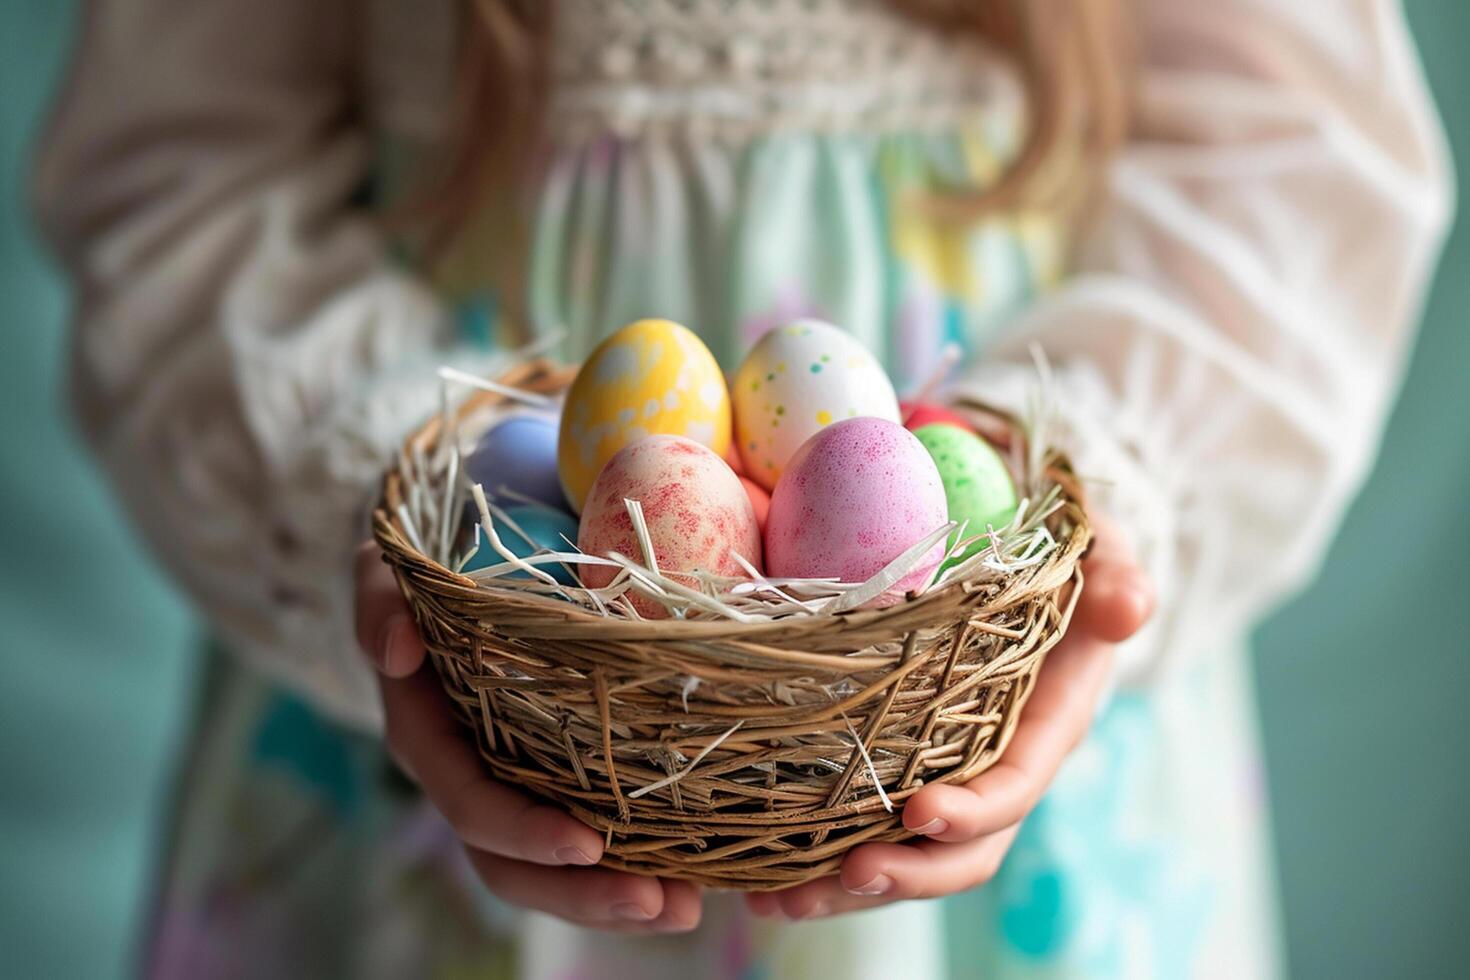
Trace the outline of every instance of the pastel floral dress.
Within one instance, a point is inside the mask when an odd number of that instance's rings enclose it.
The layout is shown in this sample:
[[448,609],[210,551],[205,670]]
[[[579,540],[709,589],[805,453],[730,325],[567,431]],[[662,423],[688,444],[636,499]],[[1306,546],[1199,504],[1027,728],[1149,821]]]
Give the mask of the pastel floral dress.
[[[811,924],[756,922],[732,896],[711,896],[704,926],[691,936],[642,940],[588,933],[498,905],[477,886],[444,822],[392,771],[376,740],[334,727],[304,702],[216,657],[147,956],[151,976],[578,977],[970,977],[1269,976],[1273,967],[1260,837],[1262,808],[1240,655],[1224,654],[1160,689],[1117,691],[1045,800],[1028,819],[997,879],[972,893]],[[984,188],[1002,172],[1025,136],[1023,101],[1013,76],[994,51],[905,22],[879,2],[578,1],[561,3],[547,162],[528,204],[533,221],[520,305],[537,332],[565,331],[562,355],[579,359],[603,335],[638,316],[666,316],[695,328],[728,368],[763,331],[800,315],[839,323],[883,358],[901,392],[930,377],[950,344],[971,352],[1064,275],[1065,231],[1044,213],[1006,212],[963,226],[935,222],[913,203],[923,195]],[[456,315],[465,344],[504,345],[507,298],[496,286],[508,231],[487,212],[446,260],[424,270]],[[386,126],[379,141],[377,195],[392,200],[421,147],[410,127]]]

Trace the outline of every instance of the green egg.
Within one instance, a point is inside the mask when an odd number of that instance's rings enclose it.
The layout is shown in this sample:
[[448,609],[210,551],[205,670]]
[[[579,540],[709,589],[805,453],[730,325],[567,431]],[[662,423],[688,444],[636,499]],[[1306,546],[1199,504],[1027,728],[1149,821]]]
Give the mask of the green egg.
[[[1012,520],[1018,505],[1018,497],[1012,478],[1001,456],[981,437],[952,425],[937,423],[920,427],[913,432],[934,460],[943,484],[950,520],[968,523],[964,531],[966,538],[983,531],[987,525],[1000,527]],[[951,561],[952,564],[970,557],[988,544],[988,539],[980,539]],[[951,539],[952,547],[958,537]]]

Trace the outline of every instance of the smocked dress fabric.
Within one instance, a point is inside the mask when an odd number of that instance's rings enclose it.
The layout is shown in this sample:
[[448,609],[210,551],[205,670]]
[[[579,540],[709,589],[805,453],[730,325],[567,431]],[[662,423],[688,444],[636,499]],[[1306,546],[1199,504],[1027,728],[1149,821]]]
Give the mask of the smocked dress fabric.
[[[915,204],[991,185],[1025,140],[1025,102],[1007,62],[982,44],[912,23],[878,0],[561,0],[552,58],[553,90],[538,173],[519,201],[524,237],[498,208],[469,215],[457,246],[431,265],[374,220],[403,197],[444,136],[457,25],[451,3],[163,3],[97,3],[43,155],[42,219],[82,286],[75,371],[80,416],[134,515],[233,649],[265,673],[217,657],[187,768],[148,954],[151,976],[906,977],[1272,976],[1276,969],[1260,770],[1242,636],[1255,615],[1308,575],[1369,460],[1449,204],[1443,148],[1398,12],[1391,3],[1342,0],[1308,24],[1284,6],[1239,0],[1158,0],[1137,5],[1142,56],[1137,137],[1112,166],[1097,223],[1084,236],[1043,211],[1016,209],[960,224]],[[1122,652],[1116,689],[989,885],[963,895],[797,925],[752,920],[733,896],[710,896],[704,925],[691,936],[642,939],[588,932],[484,898],[443,821],[395,777],[370,730],[381,724],[369,673],[352,641],[348,568],[380,471],[401,436],[436,407],[435,364],[493,371],[498,352],[529,335],[561,335],[559,354],[574,361],[624,321],[664,315],[694,327],[728,368],[761,332],[798,315],[820,316],[848,328],[885,361],[901,391],[929,378],[950,345],[969,356],[946,388],[1020,408],[1034,383],[1033,343],[1052,361],[1059,436],[1136,544],[1161,589],[1157,621]],[[145,72],[135,58],[145,40],[170,70]]]

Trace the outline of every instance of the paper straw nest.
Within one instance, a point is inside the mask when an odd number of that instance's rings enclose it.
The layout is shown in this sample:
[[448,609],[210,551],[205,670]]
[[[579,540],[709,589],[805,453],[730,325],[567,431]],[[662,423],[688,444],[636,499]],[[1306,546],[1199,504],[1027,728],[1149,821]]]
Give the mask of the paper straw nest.
[[[471,499],[482,518],[477,541],[512,559],[502,540],[517,531],[463,479],[459,454],[464,432],[517,402],[555,401],[576,372],[537,359],[521,363],[450,411],[447,383],[473,380],[447,371],[445,410],[411,437],[385,480],[373,530],[412,610],[448,694],[469,726],[492,776],[554,800],[606,835],[605,866],[747,891],[788,887],[835,871],[844,853],[859,842],[904,840],[899,808],[924,783],[968,781],[1004,752],[1047,651],[1062,637],[1082,584],[1079,562],[1091,534],[1069,462],[1046,448],[1040,409],[1025,425],[974,405],[961,405],[992,442],[1010,452],[1024,506],[1009,528],[960,530],[964,539],[990,533],[991,546],[892,606],[859,609],[955,525],[940,529],[870,583],[666,577],[636,556],[580,556],[573,547],[458,575],[465,558],[460,516]],[[594,591],[558,585],[537,566],[558,562],[571,570],[595,560],[624,566],[610,587]],[[654,597],[672,611],[669,620],[641,620],[622,596],[630,590]]]

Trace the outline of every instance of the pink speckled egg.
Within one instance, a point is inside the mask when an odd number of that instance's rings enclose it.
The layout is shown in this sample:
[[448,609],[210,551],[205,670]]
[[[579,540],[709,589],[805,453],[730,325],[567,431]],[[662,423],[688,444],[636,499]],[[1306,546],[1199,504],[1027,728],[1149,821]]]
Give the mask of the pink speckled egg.
[[[732,555],[737,553],[758,569],[761,565],[761,536],[752,504],[740,480],[716,452],[686,437],[656,435],[639,439],[615,453],[597,475],[583,505],[577,544],[582,551],[599,556],[615,551],[641,563],[644,556],[623,500],[636,498],[641,504],[660,572],[692,586],[696,580],[669,574],[698,569],[737,577],[746,574]],[[613,567],[584,565],[581,572],[585,585],[595,588],[607,585],[617,573]],[[639,614],[653,619],[668,616],[665,607],[637,593],[628,593]]]
[[[895,422],[872,417],[859,417],[836,422],[813,435],[795,451],[774,490],[764,536],[767,572],[774,577],[835,577],[844,582],[864,582],[947,520],[945,489],[932,458],[915,436]],[[920,586],[944,557],[945,547],[941,540],[888,594],[893,597]]]

